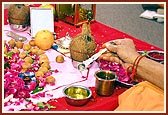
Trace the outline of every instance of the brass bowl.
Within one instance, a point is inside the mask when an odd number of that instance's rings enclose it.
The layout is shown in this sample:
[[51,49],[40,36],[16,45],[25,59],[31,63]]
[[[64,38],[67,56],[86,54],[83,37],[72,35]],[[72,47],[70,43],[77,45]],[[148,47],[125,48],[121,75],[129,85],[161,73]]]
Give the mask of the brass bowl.
[[78,85],[74,85],[66,87],[63,89],[63,94],[64,94],[66,102],[70,105],[75,106],[82,106],[86,104],[88,102],[89,102],[90,99],[92,95],[92,93],[90,89],[84,86]]

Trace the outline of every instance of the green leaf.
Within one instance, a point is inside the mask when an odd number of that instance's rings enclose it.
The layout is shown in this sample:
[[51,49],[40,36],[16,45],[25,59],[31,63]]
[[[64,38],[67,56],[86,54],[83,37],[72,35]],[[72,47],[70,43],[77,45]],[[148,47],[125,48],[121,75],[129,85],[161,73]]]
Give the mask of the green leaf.
[[49,72],[55,72],[55,70],[49,70]]
[[38,102],[37,104],[39,108],[44,108],[44,106],[43,102]]
[[10,65],[7,61],[4,65],[4,69],[8,68],[6,67],[10,68]]
[[5,55],[8,57],[13,57],[11,56],[15,53],[13,52],[9,52]]
[[145,49],[144,52],[140,55],[144,56],[148,53],[147,52]]
[[26,52],[26,56],[27,55],[32,51],[30,50]]
[[43,90],[44,88],[45,87],[40,88],[38,85],[35,90],[32,90],[34,91],[30,94],[34,94]]

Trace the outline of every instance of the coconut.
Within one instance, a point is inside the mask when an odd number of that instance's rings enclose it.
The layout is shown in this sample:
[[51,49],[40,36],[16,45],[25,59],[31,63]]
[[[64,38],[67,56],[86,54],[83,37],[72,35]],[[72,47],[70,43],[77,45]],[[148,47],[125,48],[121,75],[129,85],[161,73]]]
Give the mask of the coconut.
[[96,46],[97,46],[95,42],[94,37],[91,35],[90,24],[88,24],[84,23],[82,26],[82,33],[81,33],[74,37],[70,43],[69,50],[70,48],[70,53],[72,60],[74,60],[80,62],[84,61],[92,56],[95,52]]
[[8,19],[10,24],[23,25],[29,25],[30,23],[30,11],[29,7],[23,4],[10,4],[8,10]]

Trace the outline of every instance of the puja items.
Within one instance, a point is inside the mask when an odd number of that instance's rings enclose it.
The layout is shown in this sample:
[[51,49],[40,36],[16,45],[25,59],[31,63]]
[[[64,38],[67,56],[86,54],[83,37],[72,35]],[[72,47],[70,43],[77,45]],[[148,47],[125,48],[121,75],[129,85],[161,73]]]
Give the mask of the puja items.
[[55,43],[52,47],[54,49],[63,53],[69,53],[70,52],[69,49],[70,43],[72,38],[70,36],[68,32],[67,32],[65,37],[59,38],[61,39],[57,39],[56,38]]
[[25,84],[25,88],[26,87],[30,85],[30,82],[34,82],[37,83],[37,82],[34,72],[22,72],[18,74],[18,77],[22,78]]
[[90,21],[94,21],[95,19],[96,8],[96,4],[57,4],[56,6],[56,10],[58,14],[58,19],[62,20],[68,23],[72,24],[76,26],[78,26],[88,21],[88,19],[87,21],[89,15],[92,15],[93,17],[94,18]]
[[95,52],[95,50],[97,46],[93,37],[91,34],[90,25],[85,23],[82,26],[82,33],[81,33],[74,37],[74,39],[72,39],[72,40],[69,47],[70,51],[70,55],[72,59],[73,66],[76,68],[79,63],[81,63],[91,57]]
[[18,34],[15,33],[11,31],[9,31],[5,34],[8,36],[13,38],[17,41],[19,41],[23,42],[27,40],[27,38]]
[[78,69],[81,71],[85,69],[92,63],[93,63],[93,61],[97,60],[97,58],[105,52],[107,51],[106,47],[105,49],[103,49],[97,53],[92,56],[88,59],[82,62],[83,63],[78,65]]
[[19,31],[23,31],[27,29],[29,24],[30,24],[30,11],[29,7],[23,4],[10,4],[8,10],[8,19],[11,29]]
[[39,30],[35,35],[34,39],[35,45],[39,47],[39,48],[43,50],[47,50],[51,48],[54,42],[54,37],[53,33],[49,30],[43,29],[45,30]]
[[82,106],[88,103],[92,95],[92,93],[90,89],[84,86],[78,85],[72,85],[74,86],[69,86],[64,88],[63,90],[64,96],[65,94],[65,99],[67,103],[73,106]]
[[105,70],[100,70],[96,71],[94,75],[96,79],[95,88],[95,90],[98,95],[105,96],[111,96],[109,95],[113,94],[114,90],[115,79],[116,81],[117,78],[115,73],[111,71]]
[[[105,60],[101,59],[99,59],[97,60],[98,64],[98,65],[100,69],[100,70],[109,71],[111,71],[115,73],[117,77],[115,81],[115,86],[119,86],[127,88],[133,87],[131,86],[135,85],[140,82],[144,80],[142,79],[137,77],[135,78],[137,79],[133,80],[132,81],[131,74],[126,72],[128,71],[124,69],[122,65],[118,63]],[[144,51],[139,51],[138,50],[138,54],[140,52],[142,56],[142,52],[143,52],[143,56],[144,55]]]
[[147,51],[146,56],[148,58],[158,62],[163,63],[164,61],[164,52],[163,51],[155,50],[150,50],[152,51]]

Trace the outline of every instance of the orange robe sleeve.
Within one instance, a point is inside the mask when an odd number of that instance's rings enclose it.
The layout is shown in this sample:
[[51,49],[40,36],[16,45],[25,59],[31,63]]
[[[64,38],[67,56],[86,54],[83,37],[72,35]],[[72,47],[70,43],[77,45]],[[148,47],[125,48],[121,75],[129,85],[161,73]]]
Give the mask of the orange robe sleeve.
[[138,84],[125,91],[125,92],[120,95],[119,96],[119,106],[114,110],[117,111],[164,111],[164,91],[161,89],[150,83],[146,81],[142,82],[141,82]]

